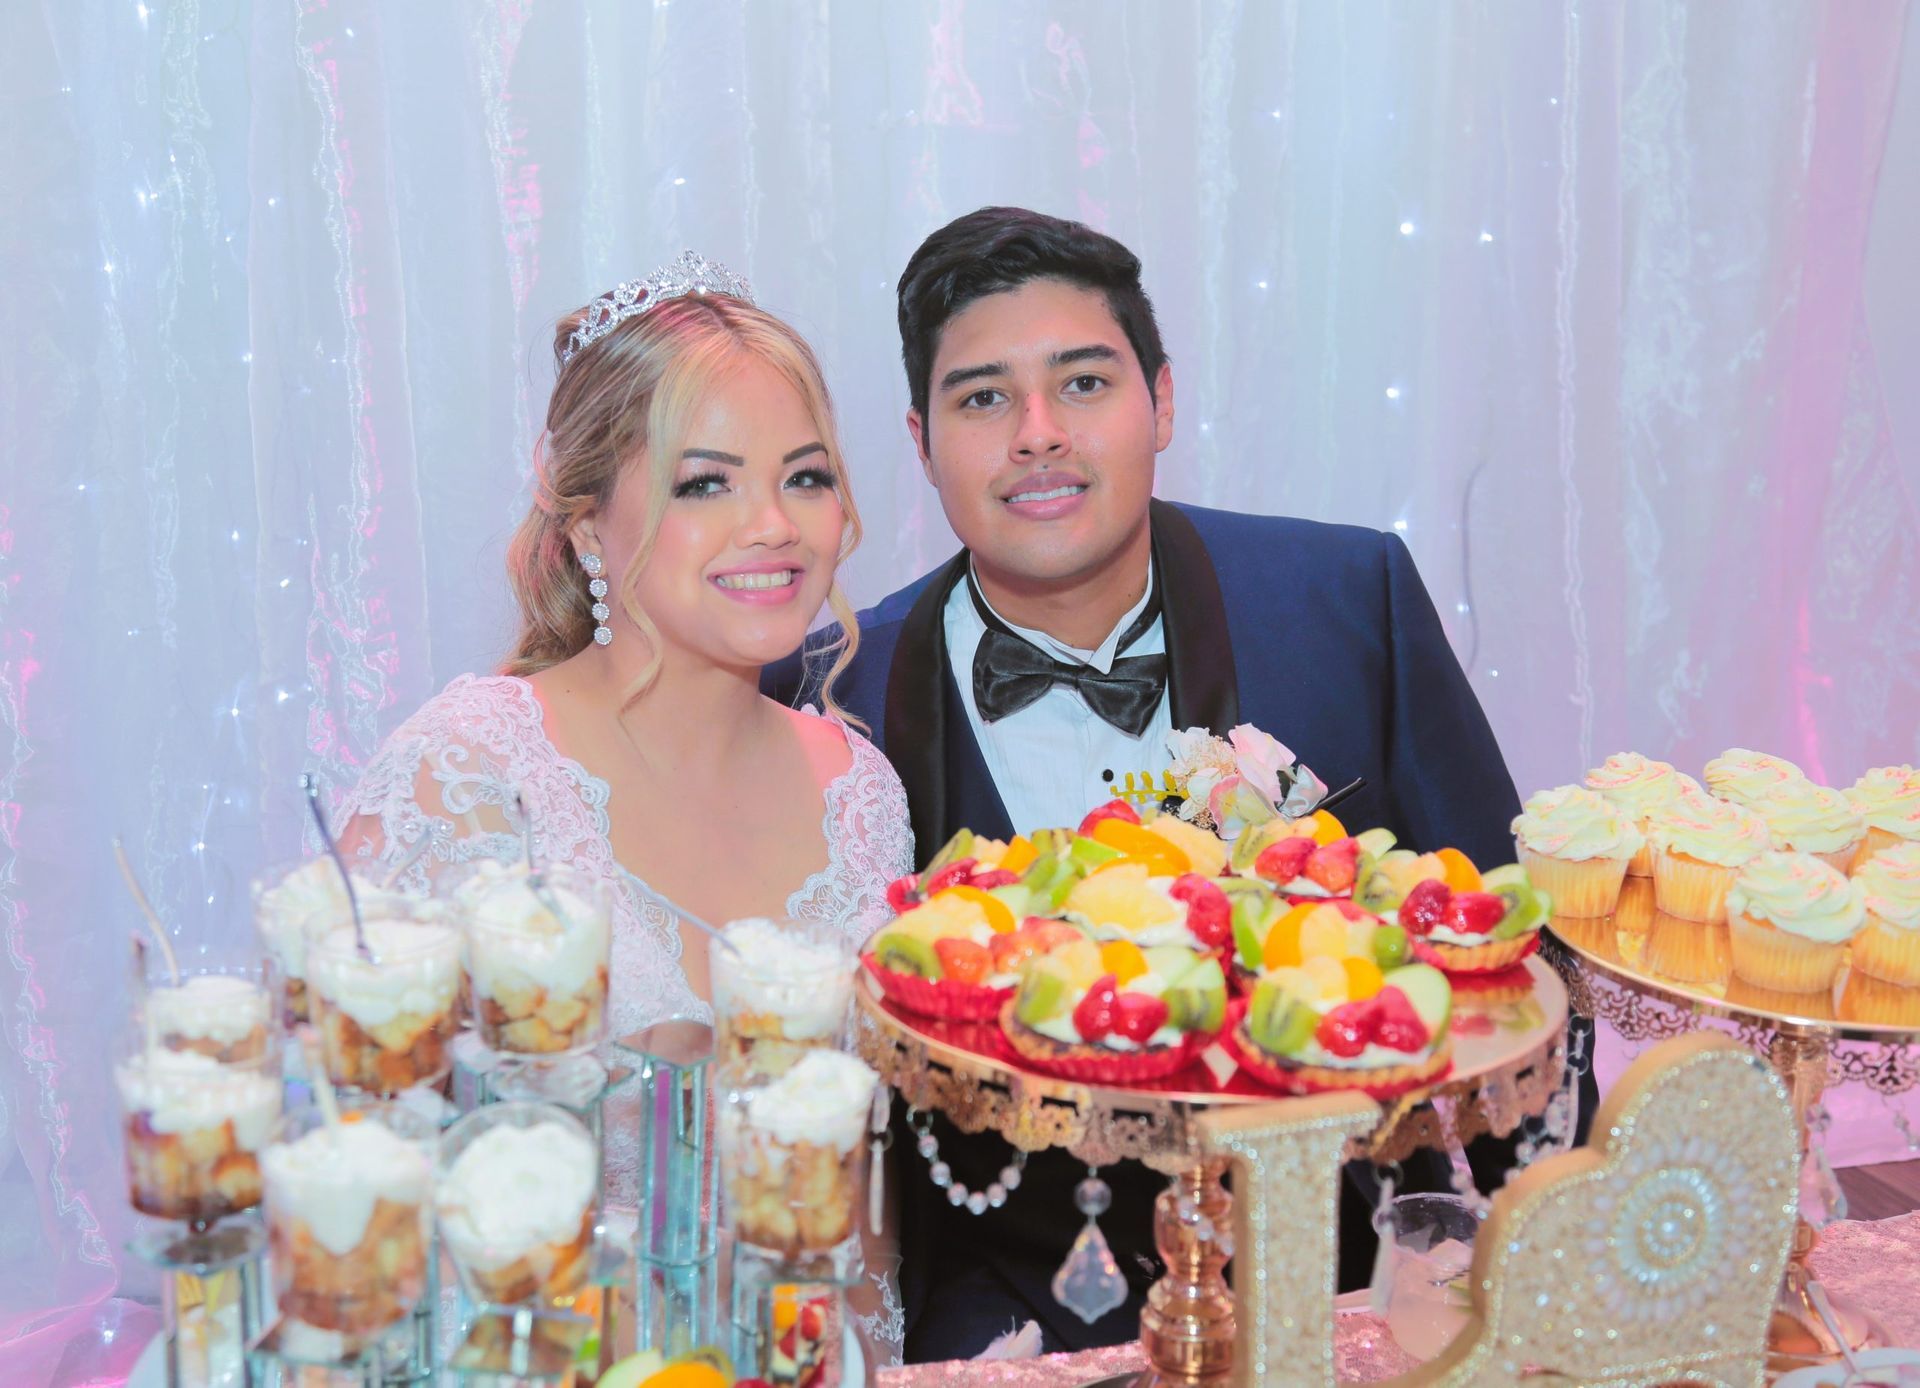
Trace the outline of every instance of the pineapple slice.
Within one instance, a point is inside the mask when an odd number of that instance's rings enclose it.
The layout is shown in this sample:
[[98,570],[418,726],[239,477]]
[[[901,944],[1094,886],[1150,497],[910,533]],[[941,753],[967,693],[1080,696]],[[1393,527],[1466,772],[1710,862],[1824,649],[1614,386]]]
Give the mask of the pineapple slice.
[[1181,851],[1188,858],[1193,872],[1209,877],[1219,876],[1225,869],[1230,855],[1227,845],[1211,833],[1170,814],[1162,814],[1145,822],[1143,827]]
[[1155,926],[1185,921],[1186,908],[1149,884],[1147,868],[1143,865],[1123,865],[1087,878],[1076,885],[1067,898],[1064,910],[1081,916],[1094,926],[1113,926],[1135,932]]

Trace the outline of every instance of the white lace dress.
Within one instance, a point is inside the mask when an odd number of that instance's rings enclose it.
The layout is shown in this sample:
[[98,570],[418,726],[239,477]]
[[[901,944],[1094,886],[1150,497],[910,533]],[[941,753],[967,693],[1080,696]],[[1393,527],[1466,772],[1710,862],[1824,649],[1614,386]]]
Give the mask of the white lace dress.
[[[542,707],[528,681],[515,677],[462,675],[419,709],[384,744],[343,807],[351,818],[342,836],[356,855],[392,864],[406,859],[426,835],[432,846],[408,869],[409,885],[420,891],[446,866],[482,857],[516,857],[521,836],[507,809],[518,790],[533,819],[536,855],[544,862],[563,863],[612,882],[614,906],[610,1022],[614,1036],[674,1017],[711,1021],[711,1008],[693,994],[680,964],[681,936],[673,912],[615,859],[609,840],[609,786],[577,761],[561,756],[545,732]],[[884,897],[887,882],[912,870],[912,840],[904,788],[892,767],[866,738],[838,723],[852,750],[851,766],[825,790],[823,826],[829,861],[789,897],[787,915],[832,922],[860,943],[892,915]],[[631,1206],[637,1189],[639,1114],[635,1096],[611,1098],[605,1122],[606,1185],[610,1204]],[[891,1278],[876,1275],[877,1313],[864,1317],[877,1351],[897,1359],[901,1324]]]

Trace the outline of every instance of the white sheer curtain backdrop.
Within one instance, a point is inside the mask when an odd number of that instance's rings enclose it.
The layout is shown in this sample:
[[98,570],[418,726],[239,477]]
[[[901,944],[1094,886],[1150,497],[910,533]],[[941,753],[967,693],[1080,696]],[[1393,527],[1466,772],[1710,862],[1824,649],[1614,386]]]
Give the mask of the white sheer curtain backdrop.
[[[118,1251],[129,1232],[109,1063],[133,915],[106,856],[122,834],[187,958],[246,950],[248,876],[299,843],[298,771],[344,783],[403,714],[457,673],[494,664],[513,624],[500,571],[549,377],[552,318],[690,246],[737,268],[821,349],[870,535],[846,579],[868,601],[943,558],[952,541],[908,448],[891,287],[909,252],[932,227],[984,203],[1018,203],[1091,221],[1141,253],[1174,360],[1179,426],[1159,486],[1167,497],[1402,529],[1525,790],[1568,779],[1624,747],[1697,766],[1733,742],[1774,750],[1843,785],[1869,765],[1920,758],[1920,425],[1916,47],[1905,3],[1300,3],[496,0],[18,0],[0,9],[0,323],[6,478],[0,497],[0,1211],[0,1357],[10,1381],[106,1382],[153,1323],[131,1300],[153,1284]],[[1885,1108],[1867,1104],[1842,1137],[1859,1154],[1898,1149]],[[1882,185],[1905,237],[1874,240]],[[1875,332],[1892,336],[1898,377],[1879,368]]]

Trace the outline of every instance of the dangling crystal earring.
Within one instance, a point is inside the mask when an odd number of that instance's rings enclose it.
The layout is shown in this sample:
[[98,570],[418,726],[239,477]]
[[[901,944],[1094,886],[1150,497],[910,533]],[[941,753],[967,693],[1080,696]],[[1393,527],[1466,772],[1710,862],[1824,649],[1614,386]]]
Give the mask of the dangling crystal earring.
[[606,623],[610,615],[610,608],[604,600],[608,592],[608,582],[601,576],[604,565],[599,555],[592,553],[582,553],[579,562],[589,576],[588,590],[592,599],[591,614],[596,623],[593,638],[597,644],[604,646],[610,644],[612,637],[611,629]]

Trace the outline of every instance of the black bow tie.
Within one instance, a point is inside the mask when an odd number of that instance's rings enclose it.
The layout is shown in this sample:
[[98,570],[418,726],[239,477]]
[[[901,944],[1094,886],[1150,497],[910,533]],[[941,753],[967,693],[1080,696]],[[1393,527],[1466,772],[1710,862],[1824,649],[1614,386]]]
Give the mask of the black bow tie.
[[[966,581],[975,606],[986,628],[973,660],[974,701],[982,719],[990,723],[1035,703],[1056,683],[1076,689],[1093,713],[1117,729],[1137,738],[1145,732],[1166,688],[1167,656],[1162,654],[1117,658],[1108,672],[1055,659],[1009,629],[987,606],[969,571]],[[1157,586],[1144,609],[1123,635],[1116,649],[1122,652],[1148,632],[1161,615]]]

